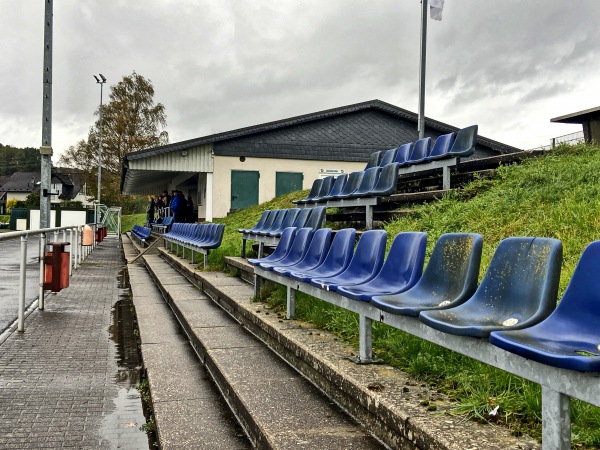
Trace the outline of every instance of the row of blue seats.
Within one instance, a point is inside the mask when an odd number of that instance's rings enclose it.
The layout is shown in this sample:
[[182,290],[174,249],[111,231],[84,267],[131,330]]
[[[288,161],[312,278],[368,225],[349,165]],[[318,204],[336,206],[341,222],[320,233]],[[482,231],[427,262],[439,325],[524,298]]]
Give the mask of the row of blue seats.
[[380,197],[392,195],[396,190],[397,179],[400,168],[448,158],[464,157],[469,156],[474,152],[477,135],[477,124],[463,129],[456,133],[452,132],[438,137],[433,146],[431,137],[420,139],[413,143],[404,144],[397,148],[374,152],[371,156],[364,170],[340,175],[336,177],[331,176],[315,180],[308,195],[303,199],[292,201],[297,204],[315,203],[362,197]]
[[159,218],[157,221],[152,223],[151,226],[153,230],[159,233],[163,233],[169,231],[171,226],[172,226],[174,220],[174,216],[168,216],[163,218]]
[[562,243],[557,239],[533,237],[509,237],[499,244],[479,286],[478,281],[483,241],[481,235],[469,233],[449,233],[440,237],[424,270],[426,234],[415,232],[400,233],[394,239],[388,254],[384,259],[387,235],[385,231],[373,230],[363,233],[354,251],[355,229],[339,230],[331,240],[332,231],[326,228],[318,230],[287,228],[273,254],[265,258],[248,260],[252,264],[280,275],[311,284],[357,301],[369,302],[372,306],[391,314],[417,317],[428,326],[450,334],[486,338],[496,346],[544,364],[573,370],[600,372],[600,278],[595,273],[600,261],[600,241],[593,242],[584,251],[571,280],[558,306],[556,304],[562,259]]
[[326,207],[316,207],[314,208],[303,208],[305,209],[296,208],[276,210],[265,210],[257,223],[253,228],[247,229],[238,229],[238,232],[249,235],[271,237],[280,237],[285,229],[289,227],[298,228],[307,228],[316,229],[320,228],[325,219]]
[[170,231],[162,235],[165,240],[191,249],[205,250],[218,248],[222,242],[225,227],[223,224],[205,223],[201,224],[193,223],[174,223]]
[[143,245],[147,239],[151,236],[151,228],[143,226],[138,225],[134,225],[131,231],[132,235],[136,237],[140,242]]

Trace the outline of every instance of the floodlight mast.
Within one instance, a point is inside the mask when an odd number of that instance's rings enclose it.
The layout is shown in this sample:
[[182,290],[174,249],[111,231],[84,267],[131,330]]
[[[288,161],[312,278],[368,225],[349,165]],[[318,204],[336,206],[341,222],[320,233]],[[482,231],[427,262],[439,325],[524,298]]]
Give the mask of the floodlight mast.
[[[45,5],[44,33],[43,72],[43,101],[42,134],[42,143],[40,148],[41,170],[40,180],[42,189],[50,190],[51,179],[52,157],[51,137],[52,133],[52,49],[53,27],[53,0],[46,0]],[[40,229],[50,228],[50,197],[44,197],[40,194]],[[39,309],[43,309],[42,301]]]
[[[98,159],[97,191],[97,205],[101,204],[101,175],[102,153],[102,137],[103,115],[103,84],[107,81],[105,77],[100,73],[99,75],[101,80],[95,75],[93,75],[96,80],[97,84],[100,84],[101,93],[100,96],[100,108],[99,113],[100,117],[99,134]],[[98,211],[98,206],[96,212],[95,222],[98,223],[99,222]]]

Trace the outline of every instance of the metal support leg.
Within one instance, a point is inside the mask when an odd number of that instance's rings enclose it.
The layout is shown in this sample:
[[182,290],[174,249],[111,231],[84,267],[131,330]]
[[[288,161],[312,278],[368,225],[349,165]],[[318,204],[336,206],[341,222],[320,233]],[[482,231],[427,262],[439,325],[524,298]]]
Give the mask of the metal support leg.
[[242,238],[242,242],[241,257],[244,258],[245,258],[246,250],[246,239]]
[[45,307],[44,303],[45,297],[44,283],[45,273],[45,262],[44,260],[46,244],[46,233],[42,233],[40,236],[39,245],[39,283],[38,304],[38,308],[43,311]]
[[450,168],[451,167],[447,166],[442,168],[443,178],[443,189],[445,190],[449,190],[451,186],[450,179]]
[[290,287],[288,285],[287,290],[287,313],[286,317],[287,319],[291,319],[296,316],[295,309],[295,297],[296,291]]
[[359,357],[349,357],[353,361],[360,364],[366,364],[375,362],[372,353],[372,319],[359,314]]
[[20,283],[19,294],[18,317],[18,332],[24,332],[24,323],[25,301],[26,277],[27,247],[27,237],[22,235],[21,240],[21,248],[20,271]]
[[545,386],[542,386],[542,446],[543,450],[567,450],[571,449],[571,426],[570,403],[570,397],[555,391]]
[[254,294],[255,300],[259,300],[260,298],[261,281],[261,277],[256,274],[254,276]]
[[203,268],[206,269],[208,265],[208,250],[204,255]]
[[264,244],[263,242],[259,242],[258,257],[258,258],[262,258],[263,257],[264,249]]
[[365,208],[365,216],[366,224],[365,226],[366,230],[371,230],[373,227],[373,207],[370,205],[366,205]]

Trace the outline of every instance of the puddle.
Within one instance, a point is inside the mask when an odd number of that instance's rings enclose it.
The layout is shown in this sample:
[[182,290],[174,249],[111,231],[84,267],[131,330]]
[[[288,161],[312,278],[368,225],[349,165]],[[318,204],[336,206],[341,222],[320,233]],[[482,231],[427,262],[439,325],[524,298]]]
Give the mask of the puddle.
[[137,337],[134,331],[134,310],[126,266],[120,270],[118,278],[119,300],[113,305],[112,314],[112,322],[109,328],[109,335],[115,346],[115,355],[117,370],[115,377],[115,382],[118,388],[117,397],[113,399],[115,410],[104,419],[102,429],[102,438],[109,442],[112,448],[143,449],[151,448],[146,434],[142,427],[147,423],[143,411],[141,396],[136,388],[140,381],[141,361],[137,345]]

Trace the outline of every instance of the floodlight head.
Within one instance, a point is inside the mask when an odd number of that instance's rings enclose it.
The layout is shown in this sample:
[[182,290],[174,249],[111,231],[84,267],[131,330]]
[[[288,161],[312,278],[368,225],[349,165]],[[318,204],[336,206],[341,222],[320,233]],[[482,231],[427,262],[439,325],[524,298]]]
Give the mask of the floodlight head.
[[103,82],[106,82],[107,81],[105,77],[100,73],[101,74],[99,74]]
[[100,79],[95,75],[93,75],[97,82],[98,83],[100,83]]

